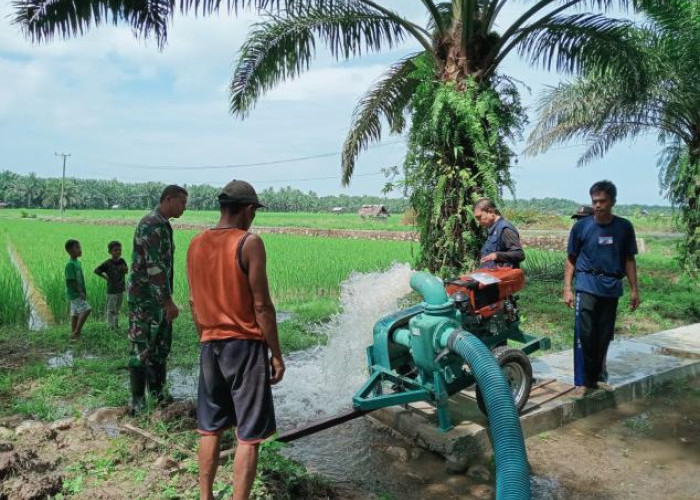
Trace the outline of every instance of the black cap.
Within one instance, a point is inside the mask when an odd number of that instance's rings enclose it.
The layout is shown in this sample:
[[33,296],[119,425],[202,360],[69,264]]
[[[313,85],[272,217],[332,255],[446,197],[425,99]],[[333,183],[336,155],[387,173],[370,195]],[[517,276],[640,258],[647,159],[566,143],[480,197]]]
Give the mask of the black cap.
[[221,204],[228,204],[247,205],[251,204],[257,207],[266,207],[260,202],[255,190],[252,185],[247,182],[240,180],[234,180],[225,185],[218,197],[218,199]]
[[570,217],[573,219],[579,219],[594,215],[594,211],[592,207],[587,205],[583,205],[578,207],[577,211]]

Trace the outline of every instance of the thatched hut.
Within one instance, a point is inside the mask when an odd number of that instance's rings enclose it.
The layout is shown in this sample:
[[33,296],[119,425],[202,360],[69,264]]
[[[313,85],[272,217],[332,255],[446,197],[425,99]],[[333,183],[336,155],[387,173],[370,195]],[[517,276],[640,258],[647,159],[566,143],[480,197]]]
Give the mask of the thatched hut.
[[374,218],[385,219],[389,217],[389,212],[387,208],[383,205],[364,205],[358,210],[358,215],[362,218]]

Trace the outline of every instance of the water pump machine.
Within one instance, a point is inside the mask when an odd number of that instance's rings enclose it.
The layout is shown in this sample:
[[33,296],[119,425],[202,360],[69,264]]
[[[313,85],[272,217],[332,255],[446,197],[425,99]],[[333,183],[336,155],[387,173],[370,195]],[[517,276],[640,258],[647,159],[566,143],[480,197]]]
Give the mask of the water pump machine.
[[290,441],[339,424],[377,409],[425,400],[436,407],[438,429],[447,432],[454,427],[447,407],[450,395],[475,385],[478,405],[487,417],[496,466],[496,491],[498,500],[509,499],[526,500],[530,498],[529,471],[519,413],[528,399],[532,382],[532,370],[528,355],[540,349],[550,347],[549,340],[524,333],[520,328],[516,293],[525,285],[523,270],[506,268],[480,270],[445,282],[427,273],[417,272],[412,275],[410,283],[413,290],[423,297],[421,303],[383,318],[374,325],[373,344],[367,348],[369,378],[353,397],[351,410],[279,436],[279,441]]

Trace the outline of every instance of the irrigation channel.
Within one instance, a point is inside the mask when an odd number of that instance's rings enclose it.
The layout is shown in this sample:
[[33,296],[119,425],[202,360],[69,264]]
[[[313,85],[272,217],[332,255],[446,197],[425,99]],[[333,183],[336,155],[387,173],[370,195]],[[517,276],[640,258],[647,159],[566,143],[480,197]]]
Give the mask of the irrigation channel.
[[33,331],[39,331],[54,323],[53,316],[41,293],[33,281],[30,273],[21,257],[12,244],[8,242],[6,248],[11,262],[18,272],[21,278],[23,290],[29,310],[28,321],[28,328]]
[[[412,272],[407,264],[397,264],[385,272],[354,274],[341,287],[342,312],[322,327],[329,340],[327,345],[288,355],[286,359],[287,369],[283,382],[274,388],[275,406],[279,430],[293,429],[301,424],[335,414],[350,407],[352,396],[367,378],[365,349],[371,343],[374,324],[380,318],[398,309],[400,300],[410,292],[409,281]],[[340,483],[353,483],[365,492],[379,494],[384,493],[393,498],[424,500],[454,498],[490,498],[491,487],[482,479],[471,478],[467,475],[452,475],[447,472],[443,458],[421,449],[369,418],[361,418],[295,441],[284,449],[284,454],[304,464],[311,470]],[[171,371],[169,380],[173,396],[181,398],[196,397],[198,370],[187,372],[178,369]],[[535,476],[532,480],[533,500],[563,500],[556,482]]]

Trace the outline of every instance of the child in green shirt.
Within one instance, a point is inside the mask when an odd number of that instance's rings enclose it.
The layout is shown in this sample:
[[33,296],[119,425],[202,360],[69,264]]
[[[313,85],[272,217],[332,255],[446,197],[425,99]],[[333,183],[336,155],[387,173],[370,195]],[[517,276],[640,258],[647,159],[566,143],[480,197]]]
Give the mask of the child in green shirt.
[[67,297],[70,302],[71,326],[72,326],[71,339],[74,341],[79,339],[85,322],[91,311],[91,307],[86,300],[86,289],[82,266],[78,259],[82,254],[81,246],[78,240],[70,239],[65,242],[65,249],[70,256],[70,259],[65,267],[66,293]]

